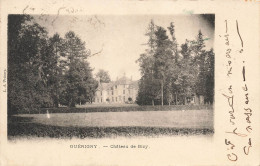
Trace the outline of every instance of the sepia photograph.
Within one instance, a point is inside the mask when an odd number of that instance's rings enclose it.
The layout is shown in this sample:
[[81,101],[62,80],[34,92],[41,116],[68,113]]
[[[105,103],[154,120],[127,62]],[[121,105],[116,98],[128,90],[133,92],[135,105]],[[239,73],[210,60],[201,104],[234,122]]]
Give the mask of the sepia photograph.
[[128,15],[124,16],[102,15],[85,16],[55,15],[8,15],[8,139],[47,137],[52,138],[95,138],[144,137],[178,136],[182,135],[189,136],[195,135],[210,136],[214,134],[214,43],[215,15],[211,14],[191,15]]
[[260,61],[259,32],[259,2],[246,0],[222,1],[207,0],[187,1],[133,0],[93,1],[70,0],[57,1],[49,0],[32,1],[2,0],[0,7],[0,52],[1,56],[0,75],[1,80],[0,121],[0,165],[7,166],[25,165],[32,166],[60,165],[109,166],[128,166],[219,165],[259,165],[259,118],[260,114],[259,109]]

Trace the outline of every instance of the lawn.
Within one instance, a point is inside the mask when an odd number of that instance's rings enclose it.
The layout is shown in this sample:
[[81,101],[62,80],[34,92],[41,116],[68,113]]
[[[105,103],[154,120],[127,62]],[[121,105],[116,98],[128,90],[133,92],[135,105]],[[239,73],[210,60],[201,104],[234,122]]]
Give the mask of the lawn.
[[147,136],[170,135],[213,134],[213,110],[187,110],[185,111],[156,111],[112,112],[101,112],[79,113],[52,113],[48,116],[45,114],[27,114],[15,115],[9,118],[8,129],[8,136],[12,137],[17,136],[50,137],[54,137],[58,138],[63,137],[81,137],[79,138],[92,137],[97,138],[104,137],[131,136]]

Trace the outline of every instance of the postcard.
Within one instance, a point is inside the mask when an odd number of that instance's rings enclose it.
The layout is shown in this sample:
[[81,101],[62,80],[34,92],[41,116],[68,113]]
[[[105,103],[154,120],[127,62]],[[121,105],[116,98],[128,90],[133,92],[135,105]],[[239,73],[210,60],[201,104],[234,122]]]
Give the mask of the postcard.
[[260,165],[260,130],[259,126],[260,76],[260,49],[259,45],[260,29],[260,2],[251,0],[223,1],[137,1],[133,0],[97,1],[32,1],[2,0],[1,5],[1,41],[1,59],[0,76],[1,80],[0,153],[0,165],[6,166],[27,165],[87,165],[91,166],[124,165],[164,165],[168,166],[179,165]]

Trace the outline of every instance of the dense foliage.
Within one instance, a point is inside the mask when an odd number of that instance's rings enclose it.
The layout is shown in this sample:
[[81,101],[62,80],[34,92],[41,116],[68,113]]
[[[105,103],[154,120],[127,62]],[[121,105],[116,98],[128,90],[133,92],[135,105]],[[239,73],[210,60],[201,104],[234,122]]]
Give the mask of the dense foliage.
[[102,69],[101,69],[97,72],[96,77],[97,78],[100,80],[100,83],[109,83],[111,80],[110,76],[108,72],[109,71],[106,71]]
[[205,98],[204,102],[212,104],[214,99],[214,53],[213,49],[207,51],[205,48],[205,40],[201,31],[198,32],[198,34],[194,40],[188,40],[179,46],[175,36],[174,23],[170,23],[170,27],[167,27],[168,31],[162,27],[158,26],[152,21],[151,21],[148,27],[146,35],[148,38],[146,53],[141,54],[139,59],[136,61],[140,64],[141,78],[139,84],[139,90],[137,100],[138,105],[152,105],[159,104],[164,105],[164,103],[170,104],[186,104],[185,100],[195,95],[201,95]]
[[89,53],[85,47],[85,43],[72,31],[66,33],[64,38],[60,37],[58,33],[51,37],[50,38],[45,28],[36,23],[33,17],[25,15],[9,15],[8,18],[8,113],[13,113],[26,110],[30,111],[44,107],[56,107],[60,104],[73,107],[77,104],[84,103],[88,101],[91,102],[94,95],[97,83],[93,78],[91,69],[87,60]]

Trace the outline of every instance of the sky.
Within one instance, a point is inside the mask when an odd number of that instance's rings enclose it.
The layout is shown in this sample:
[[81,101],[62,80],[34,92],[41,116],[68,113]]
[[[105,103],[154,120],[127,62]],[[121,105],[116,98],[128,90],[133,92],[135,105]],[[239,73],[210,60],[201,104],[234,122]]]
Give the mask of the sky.
[[179,45],[184,44],[186,39],[193,40],[201,29],[203,36],[209,40],[205,40],[206,49],[213,48],[214,42],[214,23],[212,20],[212,15],[154,15],[95,15],[83,16],[73,15],[75,16],[68,15],[54,16],[56,15],[46,16],[39,16],[34,15],[36,22],[45,27],[47,30],[50,36],[57,33],[64,37],[65,33],[69,31],[74,31],[79,38],[86,43],[86,48],[91,50],[92,55],[100,51],[100,53],[88,58],[90,65],[94,70],[93,71],[94,75],[99,69],[103,69],[109,72],[112,80],[114,80],[118,77],[122,77],[125,73],[126,77],[131,77],[135,80],[139,80],[141,76],[140,75],[139,66],[136,62],[140,55],[145,52],[146,46],[148,39],[145,35],[149,22],[153,19],[155,24],[162,27],[167,28],[171,22],[174,22],[175,28],[175,35]]

